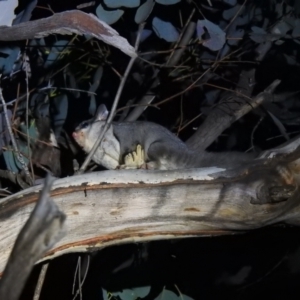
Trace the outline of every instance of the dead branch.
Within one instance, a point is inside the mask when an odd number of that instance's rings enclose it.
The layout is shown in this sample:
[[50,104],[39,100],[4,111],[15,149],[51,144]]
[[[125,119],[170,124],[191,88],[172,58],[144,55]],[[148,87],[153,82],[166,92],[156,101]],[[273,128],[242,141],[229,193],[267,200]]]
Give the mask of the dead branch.
[[[105,171],[60,179],[55,182],[51,195],[55,202],[68,216],[67,222],[68,234],[39,261],[76,251],[81,252],[91,251],[114,244],[196,236],[211,236],[253,229],[281,222],[299,225],[299,173],[300,141],[298,137],[289,148],[284,149],[288,152],[279,154],[277,158],[256,160],[250,165],[237,169],[228,170],[216,168],[194,169],[170,171],[130,170]],[[1,220],[0,235],[0,273],[3,268],[20,227],[33,208],[37,200],[40,187],[32,187],[26,190],[0,200],[0,216]],[[295,148],[295,152],[287,153]]]

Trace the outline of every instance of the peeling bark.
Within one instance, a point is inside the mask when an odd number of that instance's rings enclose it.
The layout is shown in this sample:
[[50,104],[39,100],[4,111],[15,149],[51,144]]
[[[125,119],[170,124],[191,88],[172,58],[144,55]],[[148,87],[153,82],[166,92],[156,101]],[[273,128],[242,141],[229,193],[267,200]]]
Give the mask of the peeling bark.
[[85,13],[78,10],[74,10],[72,11],[66,11],[61,13],[57,13],[50,17],[32,21],[25,22],[14,26],[0,26],[0,41],[14,41],[28,39],[41,38],[53,34],[77,34],[81,35],[85,34],[90,35],[105,42],[106,43],[118,48],[131,57],[136,57],[137,55],[134,49],[125,38],[121,37],[115,30],[105,23],[100,20],[94,15]]
[[[66,253],[93,251],[109,245],[125,243],[196,236],[212,236],[224,234],[230,234],[274,224],[280,222],[299,225],[299,160],[299,139],[293,142],[294,146],[285,147],[265,154],[266,157],[277,152],[277,158],[270,159],[266,158],[254,161],[251,165],[237,169],[227,170],[216,168],[194,169],[174,171],[126,170],[97,172],[56,180],[51,193],[51,197],[62,211],[67,215],[66,224],[68,234],[46,254],[42,260],[53,258]],[[1,222],[0,233],[0,272],[2,272],[12,246],[19,231],[35,205],[40,187],[36,186],[0,200],[0,218]],[[289,155],[281,152],[294,149],[297,145],[297,150]]]

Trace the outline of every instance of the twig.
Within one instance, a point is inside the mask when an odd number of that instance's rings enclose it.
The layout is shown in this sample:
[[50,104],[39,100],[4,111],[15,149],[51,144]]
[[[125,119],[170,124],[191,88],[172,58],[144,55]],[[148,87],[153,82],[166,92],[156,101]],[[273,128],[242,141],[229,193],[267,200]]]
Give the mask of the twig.
[[35,290],[33,300],[39,300],[42,288],[45,278],[46,274],[48,269],[49,263],[47,263],[43,265],[39,275],[38,281]]
[[261,116],[257,123],[254,127],[251,133],[251,143],[252,147],[250,148],[254,149],[254,135],[257,129],[263,120],[264,120],[265,116]]
[[173,51],[169,57],[167,64],[168,66],[172,66],[176,65],[183,53],[186,49],[186,46],[195,32],[196,25],[193,21],[192,23],[191,20],[195,12],[195,9],[193,9],[186,23],[178,40],[174,48],[180,47],[179,48],[179,49]]
[[31,178],[27,164],[25,163],[23,155],[21,154],[19,150],[14,136],[12,130],[10,122],[8,118],[7,109],[5,101],[3,97],[2,90],[0,87],[0,95],[1,101],[3,105],[4,115],[5,113],[5,118],[7,125],[7,126],[12,143],[14,150],[16,154],[15,154],[23,169],[28,180],[28,183],[32,184],[32,178]]
[[[194,22],[190,22],[195,12],[195,9],[193,9],[184,27],[176,45],[171,50],[171,54],[166,64],[158,66],[164,68],[169,67],[173,68],[177,63],[181,57],[183,53],[187,48],[187,45],[192,37],[194,33],[196,25]],[[157,97],[150,92],[159,85],[159,81],[158,76],[160,70],[156,69],[153,76],[155,79],[152,84],[138,104],[142,105],[146,105],[145,107],[141,106],[137,107],[131,111],[131,113],[126,117],[125,121],[135,121],[153,101]],[[141,60],[145,61],[144,59],[140,58]],[[153,63],[152,63],[152,65],[158,65]]]
[[194,87],[198,81],[204,77],[207,73],[211,71],[211,68],[208,68],[207,70],[202,73],[199,77],[186,88],[184,90],[177,93],[165,99],[164,99],[157,103],[154,104],[157,106],[158,106],[175,98],[185,93]]
[[[119,85],[113,104],[109,117],[106,122],[102,132],[101,133],[98,138],[90,152],[86,158],[84,162],[78,171],[77,174],[81,174],[84,172],[92,158],[95,152],[99,146],[114,117],[117,106],[122,92],[126,81],[130,72],[131,69],[135,61],[136,57],[131,57],[124,74]],[[137,52],[138,47],[139,45],[141,33],[145,25],[143,22],[142,24],[140,24],[135,45],[135,51]]]
[[244,7],[247,1],[248,0],[245,0],[243,4],[241,6],[237,12],[225,28],[224,31],[226,31],[234,21],[237,17],[241,11]]
[[87,267],[86,265],[84,276],[82,280],[80,280],[81,278],[81,257],[78,258],[78,262],[74,276],[73,290],[72,294],[74,294],[75,280],[76,275],[78,269],[78,275],[79,287],[76,292],[75,297],[74,295],[73,300],[75,300],[78,294],[80,294],[80,299],[82,299],[82,287],[86,279],[87,274],[89,269],[90,259],[90,255],[88,255],[86,256],[87,260]]

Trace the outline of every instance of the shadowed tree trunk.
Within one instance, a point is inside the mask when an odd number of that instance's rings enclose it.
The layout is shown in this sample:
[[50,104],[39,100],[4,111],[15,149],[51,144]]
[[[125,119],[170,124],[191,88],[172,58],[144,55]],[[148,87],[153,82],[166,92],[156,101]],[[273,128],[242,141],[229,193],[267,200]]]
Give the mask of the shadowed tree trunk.
[[[75,176],[56,180],[51,193],[51,197],[62,211],[67,215],[66,224],[68,234],[45,255],[43,259],[53,258],[59,255],[76,251],[84,252],[114,244],[196,236],[212,236],[253,229],[280,222],[299,225],[299,162],[298,162],[300,138],[287,145],[264,154],[261,156],[279,156],[272,159],[265,158],[256,160],[248,166],[236,169],[226,170],[217,168],[195,169],[172,171],[127,170],[105,171]],[[6,198],[0,200],[0,216],[1,220],[0,235],[0,272],[2,272],[17,235],[35,205],[40,187],[36,186],[25,190]]]

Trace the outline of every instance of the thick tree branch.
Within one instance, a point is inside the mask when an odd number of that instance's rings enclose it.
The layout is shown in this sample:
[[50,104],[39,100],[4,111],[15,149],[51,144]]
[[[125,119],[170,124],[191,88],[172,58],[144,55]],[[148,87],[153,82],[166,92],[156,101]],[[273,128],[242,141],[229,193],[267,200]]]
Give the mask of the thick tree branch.
[[[56,181],[51,196],[59,207],[63,209],[68,216],[67,222],[68,234],[42,259],[47,259],[75,251],[90,251],[110,245],[128,242],[136,242],[183,237],[217,235],[253,229],[281,222],[299,225],[299,193],[300,139],[293,142],[291,147],[285,148],[286,152],[273,159],[254,160],[250,165],[237,169],[228,170],[215,168],[168,171],[133,170],[104,171],[65,178]],[[38,196],[39,187],[34,187],[0,200],[0,217],[1,221],[0,234],[0,273],[3,268],[20,226],[24,225],[23,221],[33,208]],[[293,153],[288,152],[296,148]]]
[[121,37],[115,30],[105,23],[100,20],[94,15],[85,13],[78,10],[74,10],[55,14],[50,17],[38,20],[21,23],[17,25],[9,27],[7,26],[0,26],[0,41],[14,41],[19,40],[41,38],[53,34],[77,34],[81,35],[85,34],[90,35],[105,42],[106,43],[118,48],[129,56],[133,57],[137,56],[134,49],[125,38]]
[[260,105],[265,101],[270,98],[275,89],[279,84],[281,80],[275,80],[270,86],[251,100],[248,99],[242,96],[240,92],[234,96],[224,98],[212,111],[209,115],[204,122],[190,139],[186,141],[187,145],[193,150],[202,151],[206,149],[224,130],[230,127],[230,125],[239,119],[252,110]]

